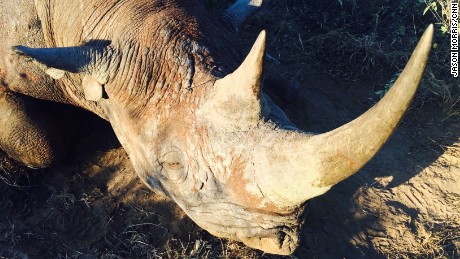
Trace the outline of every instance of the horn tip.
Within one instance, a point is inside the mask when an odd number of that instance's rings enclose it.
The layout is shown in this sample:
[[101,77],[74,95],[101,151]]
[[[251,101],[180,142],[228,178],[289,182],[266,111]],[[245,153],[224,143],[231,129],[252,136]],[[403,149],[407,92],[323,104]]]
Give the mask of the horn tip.
[[430,24],[425,30],[423,34],[420,39],[419,44],[421,46],[425,46],[421,48],[431,49],[434,36],[435,29],[434,24]]
[[433,36],[435,28],[434,30],[434,24],[431,24],[426,28],[425,33],[426,34],[427,34],[431,36]]
[[249,60],[251,60],[254,62],[259,63],[263,61],[265,55],[266,43],[266,33],[264,29],[263,31],[261,31],[256,40],[248,56],[246,57],[245,62]]
[[427,29],[432,30],[434,30],[434,24],[431,23],[427,28]]
[[265,43],[266,41],[266,32],[267,31],[263,30],[259,33],[259,35],[256,41],[257,43],[261,43],[261,42]]

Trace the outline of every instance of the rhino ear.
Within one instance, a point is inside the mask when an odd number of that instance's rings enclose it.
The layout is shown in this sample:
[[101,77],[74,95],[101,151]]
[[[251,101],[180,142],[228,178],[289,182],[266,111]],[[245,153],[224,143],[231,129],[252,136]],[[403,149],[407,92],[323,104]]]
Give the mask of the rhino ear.
[[231,24],[235,30],[238,30],[244,22],[247,19],[257,11],[261,7],[263,0],[238,0],[232,5],[223,13],[222,18],[225,22],[227,22]]
[[24,46],[16,46],[12,49],[18,54],[27,56],[46,66],[46,67],[73,73],[86,72],[90,72],[91,68],[94,68],[95,62],[100,57],[104,55],[104,48],[100,47],[90,46],[66,47],[54,48],[31,48]]
[[263,30],[258,37],[250,52],[239,68],[232,73],[221,79],[217,80],[214,86],[214,91],[213,95],[203,109],[207,114],[208,119],[213,120],[217,123],[226,127],[231,125],[240,128],[246,128],[258,123],[262,115],[262,105],[263,99],[261,90],[263,79],[263,64],[265,55],[266,41],[266,34]]
[[76,73],[82,72],[86,74],[82,82],[82,87],[86,100],[96,101],[101,99],[103,95],[103,86],[108,80],[111,62],[111,58],[115,56],[112,49],[108,47],[90,46],[85,46],[54,48],[31,48],[23,46],[16,46],[12,49],[19,55],[24,55],[32,58],[45,66],[45,73],[55,79],[59,79],[63,77],[65,72]]

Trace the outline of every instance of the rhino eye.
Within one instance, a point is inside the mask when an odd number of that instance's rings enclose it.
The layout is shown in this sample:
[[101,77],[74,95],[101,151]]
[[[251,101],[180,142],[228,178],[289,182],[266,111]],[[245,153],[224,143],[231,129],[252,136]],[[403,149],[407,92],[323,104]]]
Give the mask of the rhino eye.
[[174,148],[170,148],[161,158],[159,162],[162,167],[163,177],[173,182],[181,183],[186,179],[187,173],[186,167],[184,162],[184,158],[182,154],[178,149]]
[[183,169],[183,167],[181,163],[176,161],[177,162],[166,162],[162,165],[168,170],[179,170]]

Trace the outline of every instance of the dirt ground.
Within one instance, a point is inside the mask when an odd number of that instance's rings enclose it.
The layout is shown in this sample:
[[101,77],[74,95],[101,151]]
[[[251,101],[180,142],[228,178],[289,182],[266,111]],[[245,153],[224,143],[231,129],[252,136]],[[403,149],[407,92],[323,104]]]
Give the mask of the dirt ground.
[[[0,174],[4,179],[0,184],[0,258],[219,258],[282,258],[250,249],[239,243],[214,237],[198,227],[170,200],[152,192],[137,179],[125,152],[116,139],[108,124],[92,115],[77,111],[69,111],[80,122],[74,135],[75,143],[62,162],[46,170],[27,172],[11,163],[5,156],[0,156],[0,166],[8,172]],[[339,184],[326,194],[311,200],[306,205],[301,245],[293,256],[299,258],[460,258],[460,116],[449,116],[436,101],[413,106],[397,131],[376,157],[355,175]],[[301,92],[293,103],[280,103],[290,118],[302,129],[312,132],[324,132],[340,126],[358,116],[379,100],[378,92],[394,73],[390,68],[378,74],[368,70],[359,80],[341,82],[315,65],[307,45],[308,36],[316,30],[305,28],[305,22],[298,19],[299,14],[308,11],[303,1],[276,1],[259,13],[241,32],[244,44],[249,47],[260,29],[268,29],[268,52],[281,63],[269,65],[270,72],[299,83]],[[292,33],[292,27],[305,29],[303,33]],[[19,182],[6,180],[16,179],[21,175]]]

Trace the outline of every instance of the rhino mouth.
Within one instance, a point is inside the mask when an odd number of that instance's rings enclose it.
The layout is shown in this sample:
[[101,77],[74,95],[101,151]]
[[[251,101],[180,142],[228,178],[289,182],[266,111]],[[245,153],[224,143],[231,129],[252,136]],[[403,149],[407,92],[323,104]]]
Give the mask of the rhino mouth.
[[299,242],[299,235],[297,230],[293,231],[291,230],[287,231],[281,230],[276,230],[276,232],[269,236],[259,237],[248,237],[241,240],[244,244],[251,247],[256,248],[269,253],[284,255],[289,255],[293,253],[298,246]]
[[213,206],[209,206],[205,210],[203,206],[189,208],[186,212],[195,223],[213,235],[241,242],[250,247],[255,248],[270,253],[287,255],[292,254],[297,247],[299,242],[299,231],[301,228],[301,215],[303,212],[303,208],[288,214],[281,214],[249,209],[233,204],[225,204],[225,208],[222,208],[222,204],[217,204]]

